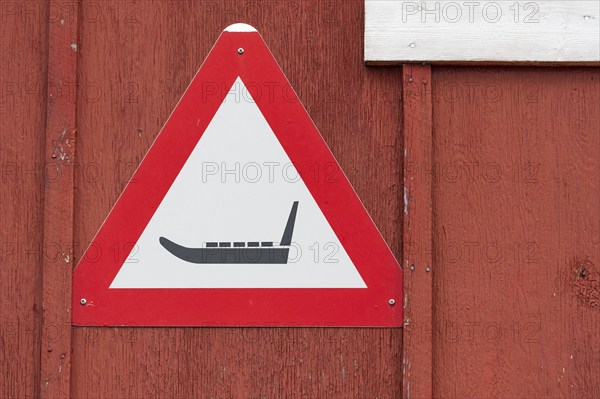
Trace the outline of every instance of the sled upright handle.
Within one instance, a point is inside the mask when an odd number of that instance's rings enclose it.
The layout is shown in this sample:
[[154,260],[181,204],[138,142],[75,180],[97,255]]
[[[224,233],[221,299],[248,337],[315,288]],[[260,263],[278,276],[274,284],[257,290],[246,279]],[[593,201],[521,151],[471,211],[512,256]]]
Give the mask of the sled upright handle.
[[292,238],[298,206],[298,201],[295,201],[290,212],[283,236],[280,243],[281,246],[287,246],[291,245]]

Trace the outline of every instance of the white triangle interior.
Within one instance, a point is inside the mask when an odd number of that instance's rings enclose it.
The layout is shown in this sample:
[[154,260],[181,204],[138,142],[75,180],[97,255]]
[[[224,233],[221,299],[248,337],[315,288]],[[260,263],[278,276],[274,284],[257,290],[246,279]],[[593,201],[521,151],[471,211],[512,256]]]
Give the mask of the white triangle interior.
[[[239,77],[225,99],[142,234],[128,258],[111,284],[110,288],[365,288],[365,283],[303,181],[297,173],[285,151]],[[180,259],[168,252],[159,242],[160,236],[186,247],[201,247],[207,242],[227,242],[272,241],[277,245],[281,239],[293,201],[298,201],[298,209],[288,264],[193,264]]]

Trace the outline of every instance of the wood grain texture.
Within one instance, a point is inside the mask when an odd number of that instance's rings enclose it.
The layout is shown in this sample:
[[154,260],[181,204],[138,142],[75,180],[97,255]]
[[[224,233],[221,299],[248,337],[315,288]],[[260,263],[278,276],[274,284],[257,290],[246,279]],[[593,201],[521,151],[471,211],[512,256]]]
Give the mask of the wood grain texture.
[[[400,68],[377,70],[363,66],[361,49],[363,1],[353,1],[340,8],[337,2],[264,2],[244,1],[228,2],[142,1],[122,3],[83,1],[80,52],[75,218],[76,261],[83,252],[220,33],[229,23],[247,22],[259,30],[373,218],[397,256],[400,248],[401,149]],[[76,397],[140,397],[157,396],[190,397],[279,397],[400,398],[402,329],[208,328],[75,328],[73,332],[72,395]]]
[[39,341],[40,268],[43,257],[53,256],[50,248],[44,248],[42,232],[44,175],[44,130],[46,115],[46,67],[47,35],[46,26],[34,5],[29,12],[16,2],[1,2],[0,7],[1,22],[0,27],[0,142],[0,248],[0,398],[34,398],[39,377]]
[[404,272],[404,306],[405,314],[403,344],[403,397],[408,399],[413,398],[430,398],[432,394],[432,281],[434,266],[431,254],[433,217],[432,212],[432,181],[430,173],[419,173],[419,170],[430,171],[433,165],[432,152],[432,116],[431,67],[427,65],[404,65],[403,70],[403,106],[404,110],[403,127],[404,148],[403,175],[404,179],[403,198],[403,258],[402,265]]
[[[77,68],[77,52],[78,14],[77,3],[51,0],[47,4],[50,10],[61,10],[56,14],[50,15],[48,21],[48,67],[47,90],[48,96],[45,138],[45,150],[46,170],[52,172],[57,177],[45,180],[43,229],[45,246],[57,248],[54,257],[44,257],[42,272],[42,308],[40,378],[40,398],[66,398],[70,396],[71,321],[71,273],[73,262],[73,208],[76,120],[76,103],[73,97],[66,95],[66,87],[76,88]],[[71,14],[62,13],[68,6]]]
[[365,61],[372,63],[441,62],[484,63],[579,63],[599,65],[600,59],[600,4],[594,1],[582,0],[542,0],[534,2],[483,1],[479,2],[431,1],[409,1],[365,0]]
[[587,398],[600,397],[600,309],[598,305],[600,256],[600,114],[600,73],[599,69],[487,68],[433,68],[434,119],[434,256],[436,260],[434,287],[434,397],[493,398],[537,397]]

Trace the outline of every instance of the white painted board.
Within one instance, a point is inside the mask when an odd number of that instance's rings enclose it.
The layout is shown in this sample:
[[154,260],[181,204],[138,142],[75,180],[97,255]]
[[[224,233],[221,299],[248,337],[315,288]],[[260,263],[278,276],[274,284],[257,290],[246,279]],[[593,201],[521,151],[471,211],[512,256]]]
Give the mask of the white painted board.
[[566,1],[562,0],[516,1],[419,1],[365,0],[365,23],[364,58],[366,63],[448,62],[459,63],[464,62],[501,63],[521,62],[566,63],[595,63],[600,61],[600,0]]

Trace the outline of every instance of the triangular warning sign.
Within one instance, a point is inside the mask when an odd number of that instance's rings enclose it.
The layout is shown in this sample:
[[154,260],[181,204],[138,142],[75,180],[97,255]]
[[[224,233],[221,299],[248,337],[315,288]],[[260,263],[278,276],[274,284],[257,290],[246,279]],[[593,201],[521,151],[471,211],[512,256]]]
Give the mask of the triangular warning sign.
[[74,271],[73,284],[73,325],[204,326],[401,326],[402,310],[402,280],[401,269],[257,31],[247,25],[235,24],[225,30],[208,56]]

